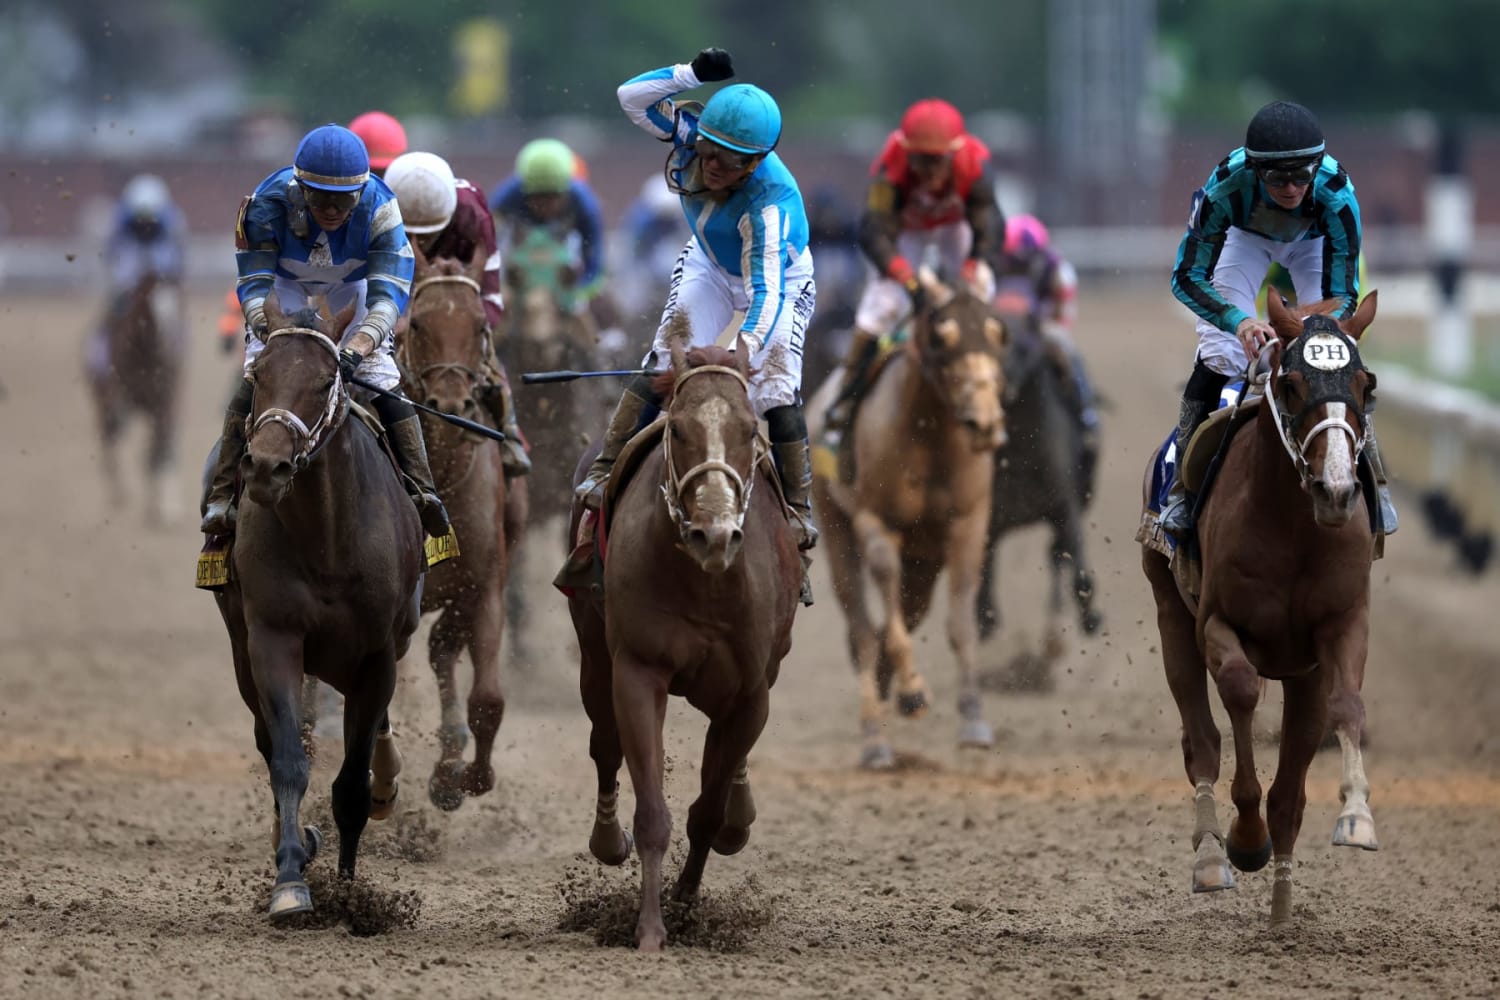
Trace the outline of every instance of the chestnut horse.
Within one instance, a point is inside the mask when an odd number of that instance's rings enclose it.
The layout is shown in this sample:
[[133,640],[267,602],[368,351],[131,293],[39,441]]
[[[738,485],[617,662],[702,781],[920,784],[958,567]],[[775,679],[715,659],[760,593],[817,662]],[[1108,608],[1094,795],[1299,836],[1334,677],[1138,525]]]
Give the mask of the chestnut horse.
[[[960,746],[992,746],[992,729],[983,717],[976,670],[978,631],[974,615],[989,523],[995,451],[1005,440],[1001,354],[1006,342],[1005,327],[987,303],[965,289],[953,290],[923,269],[927,305],[913,315],[910,341],[883,366],[861,403],[840,447],[853,450],[853,482],[839,482],[826,467],[815,467],[815,504],[837,598],[847,617],[849,646],[858,673],[863,746],[860,765],[878,770],[894,766],[894,756],[884,729],[884,702],[894,675],[900,712],[913,717],[925,712],[929,698],[927,683],[914,664],[910,632],[926,615],[940,570],[948,569],[947,635],[959,663]],[[867,572],[880,594],[884,623],[877,629],[865,605],[864,582]],[[815,440],[836,379],[828,380],[810,405]]]
[[671,817],[663,794],[663,722],[669,693],[683,697],[710,718],[702,765],[702,791],[688,812],[689,853],[674,889],[676,899],[691,900],[698,892],[709,850],[732,855],[745,847],[755,812],[748,781],[747,757],[767,721],[770,691],[789,648],[803,570],[795,538],[768,466],[747,392],[747,351],[705,347],[685,352],[681,336],[672,340],[672,368],[656,383],[666,411],[659,436],[633,473],[615,463],[623,482],[612,483],[602,599],[578,591],[568,597],[580,649],[582,700],[591,722],[590,753],[598,769],[598,802],[589,848],[600,862],[617,866],[628,858],[633,841],[616,819],[617,775],[623,753],[636,797],[634,829],[642,867],[642,894],[636,935],[641,951],[656,951],[666,940],[661,911],[662,862],[671,837]]
[[90,359],[90,382],[100,429],[103,466],[112,501],[118,505],[124,496],[116,451],[119,438],[131,413],[141,413],[150,423],[150,442],[147,457],[147,522],[156,526],[170,522],[180,509],[178,487],[174,482],[176,409],[181,371],[179,337],[182,321],[179,287],[148,272],[131,290],[120,297],[105,320],[104,359]]
[[239,693],[254,717],[256,746],[267,762],[275,805],[276,879],[268,909],[273,920],[312,910],[312,898],[302,873],[321,843],[316,828],[300,826],[299,812],[310,772],[300,730],[300,701],[304,674],[314,675],[344,694],[344,761],[333,784],[332,807],[339,834],[339,874],[353,879],[360,835],[368,819],[390,815],[400,763],[387,718],[398,665],[418,624],[423,537],[417,514],[380,442],[362,421],[347,419],[350,407],[331,333],[345,329],[354,312],[352,306],[328,324],[310,309],[285,317],[274,295],[265,304],[272,332],[252,371],[255,391],[241,473],[245,488],[229,559],[229,583],[215,594],[230,636]]
[[[442,715],[438,736],[440,755],[428,785],[432,802],[446,811],[459,808],[465,795],[483,795],[495,785],[491,754],[506,705],[500,682],[499,652],[505,623],[503,595],[507,573],[508,543],[515,527],[508,521],[507,486],[500,464],[500,446],[425,413],[421,418],[437,487],[448,508],[458,537],[460,554],[431,568],[424,585],[422,611],[440,613],[428,636],[429,659],[438,684]],[[476,253],[470,267],[450,258],[428,261],[413,243],[416,265],[410,301],[410,323],[400,340],[397,356],[407,394],[430,408],[476,421],[490,421],[489,411],[478,403],[474,392],[488,381],[484,369],[491,350],[480,286],[485,257]],[[474,670],[464,720],[455,683],[455,663],[462,649],[467,650]],[[475,737],[475,759],[466,767],[463,758],[470,731]]]
[[[1372,292],[1347,321],[1330,319],[1336,299],[1304,308],[1300,319],[1272,295],[1268,311],[1278,338],[1268,345],[1270,373],[1258,413],[1222,450],[1222,464],[1197,516],[1197,542],[1202,571],[1197,602],[1179,586],[1169,559],[1155,546],[1143,549],[1143,567],[1154,591],[1166,676],[1183,721],[1182,744],[1187,775],[1196,792],[1194,892],[1234,888],[1231,867],[1254,872],[1274,858],[1271,925],[1285,925],[1291,918],[1293,852],[1304,814],[1306,774],[1331,720],[1343,752],[1342,807],[1332,843],[1374,850],[1377,846],[1360,746],[1365,709],[1360,695],[1366,662],[1373,536],[1356,469],[1367,431],[1364,415],[1377,381],[1360,360],[1357,342],[1376,314],[1376,295]],[[1262,819],[1251,724],[1263,677],[1283,682],[1284,704],[1279,760]],[[1231,795],[1238,812],[1225,839],[1220,832],[1213,795],[1220,768],[1220,736],[1211,714],[1206,680],[1212,676],[1233,726],[1235,764]]]

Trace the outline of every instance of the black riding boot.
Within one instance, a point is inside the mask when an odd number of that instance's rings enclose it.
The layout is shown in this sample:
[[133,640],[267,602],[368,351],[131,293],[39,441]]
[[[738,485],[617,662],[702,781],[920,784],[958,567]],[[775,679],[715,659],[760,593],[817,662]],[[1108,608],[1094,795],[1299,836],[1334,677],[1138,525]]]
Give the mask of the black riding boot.
[[792,514],[803,565],[800,599],[803,606],[812,606],[813,598],[808,571],[811,559],[807,553],[817,544],[819,534],[813,521],[810,495],[812,480],[810,448],[804,416],[799,404],[772,408],[766,415],[774,462],[781,480],[783,492]]
[[254,390],[253,383],[245,378],[237,388],[226,408],[218,453],[211,471],[209,486],[203,498],[201,532],[210,535],[226,535],[233,532],[236,522],[235,491],[239,466],[245,452],[246,442],[246,423],[251,411]]
[[451,529],[448,515],[434,485],[419,419],[409,401],[376,395],[374,404],[404,477],[406,488],[418,510],[424,530],[432,538],[443,538]]
[[605,484],[611,472],[614,463],[625,445],[640,429],[646,412],[658,405],[646,376],[636,376],[623,393],[610,419],[599,454],[592,463],[584,479],[575,489],[575,494],[586,508],[597,511],[602,501]]
[[1193,528],[1193,509],[1196,504],[1196,497],[1185,489],[1182,479],[1187,447],[1194,432],[1216,407],[1221,392],[1229,377],[1213,371],[1198,360],[1188,380],[1181,399],[1173,482],[1170,488],[1168,505],[1162,510],[1159,520],[1162,530],[1181,542],[1192,536]]
[[824,416],[824,442],[832,448],[846,430],[856,402],[866,389],[865,380],[878,353],[879,336],[856,327],[842,363],[843,377],[834,399]]

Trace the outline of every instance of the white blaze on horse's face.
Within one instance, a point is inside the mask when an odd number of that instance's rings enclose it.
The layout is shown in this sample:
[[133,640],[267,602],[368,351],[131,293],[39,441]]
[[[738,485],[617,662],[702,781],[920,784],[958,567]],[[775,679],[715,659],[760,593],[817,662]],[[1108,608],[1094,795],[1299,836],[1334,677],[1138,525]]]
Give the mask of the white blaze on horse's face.
[[[1315,521],[1330,528],[1347,524],[1354,512],[1359,495],[1357,460],[1365,428],[1347,401],[1326,400],[1328,385],[1316,390],[1309,385],[1309,375],[1315,384],[1325,375],[1344,373],[1353,379],[1359,371],[1352,367],[1355,357],[1344,337],[1329,333],[1309,334],[1301,344],[1301,360],[1305,370],[1288,372],[1282,377],[1295,401],[1306,399],[1310,391],[1319,393],[1324,402],[1314,402],[1277,415],[1285,449],[1298,466],[1303,488],[1313,500]],[[1350,399],[1355,399],[1352,387],[1347,391]],[[1284,402],[1277,400],[1279,411]]]
[[704,400],[695,413],[695,421],[701,428],[706,448],[702,462],[711,467],[694,478],[685,508],[687,518],[682,527],[684,541],[689,552],[707,573],[723,572],[733,561],[738,552],[742,536],[743,511],[740,506],[740,488],[723,469],[729,467],[728,436],[734,423],[730,405],[726,399],[711,397]]

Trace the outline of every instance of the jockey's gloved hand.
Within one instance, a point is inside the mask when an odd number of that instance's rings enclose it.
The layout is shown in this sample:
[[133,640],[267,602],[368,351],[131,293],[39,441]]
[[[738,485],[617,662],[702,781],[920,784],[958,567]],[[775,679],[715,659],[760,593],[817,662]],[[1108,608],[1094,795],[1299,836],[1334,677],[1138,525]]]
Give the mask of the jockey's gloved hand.
[[734,76],[731,54],[722,48],[709,47],[702,50],[691,62],[691,67],[698,80],[702,83],[722,81]]
[[338,355],[340,375],[344,382],[349,383],[354,377],[357,370],[365,357],[352,347],[346,347],[339,351]]
[[913,315],[919,315],[925,312],[928,303],[925,289],[917,279],[913,277],[903,285],[911,300]]
[[263,343],[266,341],[269,331],[269,322],[265,314],[263,300],[259,300],[251,303],[246,309],[245,316],[247,326],[252,336]]

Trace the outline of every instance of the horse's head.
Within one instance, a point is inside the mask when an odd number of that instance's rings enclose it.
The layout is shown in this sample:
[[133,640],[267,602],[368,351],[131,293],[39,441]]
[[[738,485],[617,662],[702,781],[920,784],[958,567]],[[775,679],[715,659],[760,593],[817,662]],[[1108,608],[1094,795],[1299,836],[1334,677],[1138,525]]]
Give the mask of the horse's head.
[[743,540],[743,521],[748,508],[755,475],[757,419],[748,396],[748,351],[744,345],[734,353],[715,346],[687,349],[687,320],[679,312],[673,319],[674,330],[670,336],[672,368],[656,382],[667,414],[663,443],[664,475],[663,492],[668,512],[680,535],[682,547],[707,573],[722,573],[735,561]]
[[1333,528],[1348,523],[1359,495],[1355,464],[1367,438],[1366,414],[1372,403],[1377,378],[1362,363],[1357,344],[1376,314],[1376,292],[1371,292],[1348,319],[1336,320],[1330,315],[1340,300],[1328,300],[1291,312],[1274,293],[1269,298],[1269,316],[1278,338],[1268,345],[1271,372],[1265,398],[1271,403],[1271,415],[1283,445],[1297,469],[1304,490],[1312,497],[1316,522]]
[[534,345],[536,359],[542,366],[559,367],[572,339],[579,335],[579,324],[570,307],[576,281],[571,248],[545,228],[532,229],[508,255],[505,276],[514,312],[510,326],[515,334]]
[[913,317],[912,339],[922,372],[957,421],[971,433],[975,451],[990,451],[1004,444],[1006,435],[1001,397],[1004,385],[1001,357],[1007,341],[1006,327],[988,304],[965,289],[949,287],[926,267],[919,273],[926,301]]
[[410,301],[410,325],[401,342],[399,358],[405,377],[415,397],[429,407],[470,419],[478,419],[479,405],[473,393],[484,382],[483,369],[491,348],[480,283],[486,262],[482,252],[476,252],[469,266],[448,257],[429,261],[413,243],[417,261]]
[[271,333],[250,374],[255,387],[246,452],[240,468],[247,495],[258,504],[271,507],[288,492],[295,472],[306,464],[322,442],[330,436],[347,411],[347,395],[339,374],[336,338],[349,324],[355,311],[352,304],[329,322],[309,307],[289,316],[281,311],[274,292],[264,305]]

